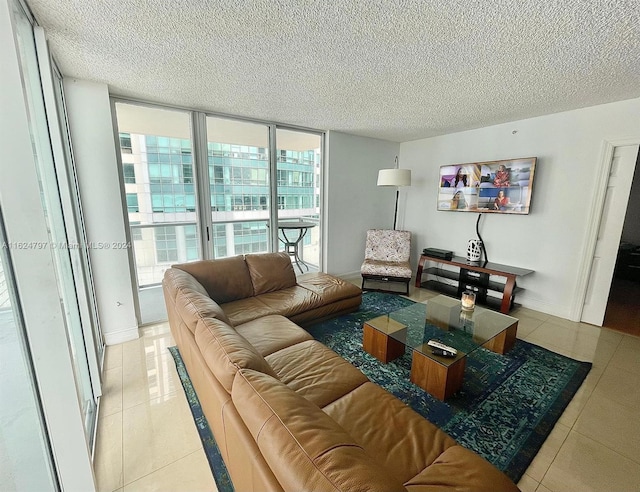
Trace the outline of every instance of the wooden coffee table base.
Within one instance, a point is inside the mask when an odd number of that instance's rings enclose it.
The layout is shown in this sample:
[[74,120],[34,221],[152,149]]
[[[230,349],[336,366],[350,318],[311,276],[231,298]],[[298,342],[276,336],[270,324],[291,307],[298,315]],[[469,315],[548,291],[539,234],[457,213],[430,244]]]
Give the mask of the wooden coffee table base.
[[466,355],[459,353],[457,359],[448,365],[444,365],[419,352],[414,349],[413,354],[410,381],[417,385],[432,395],[441,400],[445,400],[453,394],[461,387],[463,379],[466,362]]
[[363,327],[363,350],[372,355],[382,362],[387,363],[405,354],[405,344],[393,338],[386,334],[379,331],[365,323]]
[[516,340],[518,323],[516,323],[483,345],[483,347],[499,354],[505,354],[513,348]]

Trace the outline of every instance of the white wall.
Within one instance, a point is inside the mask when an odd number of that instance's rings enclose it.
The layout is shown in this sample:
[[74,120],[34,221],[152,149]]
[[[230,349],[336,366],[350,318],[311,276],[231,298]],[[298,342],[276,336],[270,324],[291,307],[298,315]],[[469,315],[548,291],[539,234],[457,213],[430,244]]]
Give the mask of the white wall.
[[[359,273],[364,256],[366,233],[367,229],[376,228],[392,229],[395,200],[395,188],[376,186],[378,169],[393,168],[395,158],[399,153],[400,146],[398,143],[362,137],[331,131],[327,137],[327,166],[325,178],[325,232],[326,272],[334,274],[341,274]],[[403,188],[401,192],[401,207],[397,229],[402,229],[402,207],[405,192]],[[400,159],[400,168],[410,167]]]
[[535,273],[517,281],[526,290],[518,296],[518,302],[537,310],[567,318],[571,318],[571,309],[578,293],[577,286],[588,226],[588,217],[597,185],[595,178],[601,155],[603,140],[640,137],[640,99],[626,101],[566,112],[400,144],[401,166],[413,169],[413,184],[407,194],[406,228],[413,232],[415,240],[412,255],[415,261],[423,247],[433,247],[452,250],[459,255],[465,255],[468,240],[475,237],[475,224],[479,214],[436,211],[436,202],[439,166],[445,165],[532,156],[538,157],[535,174],[530,215],[524,216],[486,214],[481,221],[480,232],[485,242],[490,261],[533,269]]
[[65,78],[64,85],[71,136],[78,177],[87,235],[90,246],[90,256],[101,327],[107,344],[114,344],[138,338],[138,334],[128,250],[114,245],[126,244],[125,215],[121,194],[108,89],[107,85]]

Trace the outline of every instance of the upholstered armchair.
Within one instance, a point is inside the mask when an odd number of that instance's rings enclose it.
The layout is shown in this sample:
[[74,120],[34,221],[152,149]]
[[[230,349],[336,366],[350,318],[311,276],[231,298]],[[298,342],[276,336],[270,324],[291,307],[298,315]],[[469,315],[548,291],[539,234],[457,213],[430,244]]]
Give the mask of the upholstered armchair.
[[396,282],[405,283],[407,295],[409,291],[409,285],[412,275],[412,270],[409,262],[411,242],[411,231],[406,231],[373,229],[367,231],[365,258],[361,267],[362,285],[362,290],[373,290],[387,292],[398,292],[384,289],[369,289],[365,287],[365,281],[390,282]]

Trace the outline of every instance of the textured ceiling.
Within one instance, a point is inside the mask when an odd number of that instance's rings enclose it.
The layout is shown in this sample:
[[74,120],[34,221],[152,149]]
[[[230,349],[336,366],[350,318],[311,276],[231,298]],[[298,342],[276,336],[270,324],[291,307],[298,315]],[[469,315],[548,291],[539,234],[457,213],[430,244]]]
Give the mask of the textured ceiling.
[[213,0],[26,0],[48,35],[51,49],[65,76],[107,83],[112,94],[325,130],[334,130],[395,141],[405,141],[640,96],[640,0],[387,0],[320,1],[310,0]]

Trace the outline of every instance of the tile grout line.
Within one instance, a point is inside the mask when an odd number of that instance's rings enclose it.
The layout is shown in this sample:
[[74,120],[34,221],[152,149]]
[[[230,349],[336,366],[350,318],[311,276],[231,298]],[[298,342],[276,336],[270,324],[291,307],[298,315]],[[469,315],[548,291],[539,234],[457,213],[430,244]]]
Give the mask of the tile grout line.
[[161,467],[156,469],[125,484],[120,488],[124,489],[124,487],[129,486],[140,480],[160,471],[196,453],[200,452],[204,453],[204,449],[201,445],[201,447],[171,462],[166,464]]
[[590,440],[597,444],[597,445],[607,449],[621,458],[622,458],[636,464],[640,464],[640,461],[638,461],[625,455],[603,443],[602,443],[593,437],[588,435],[584,434],[577,430],[573,431],[582,437]]
[[[548,473],[557,457],[561,449],[565,443],[571,432],[571,428],[569,428],[569,430],[559,446],[547,468],[542,476],[541,481],[540,479],[539,485],[543,485],[542,482]],[[550,489],[548,489],[554,492],[560,492]],[[545,485],[544,486],[545,488],[549,488]]]

